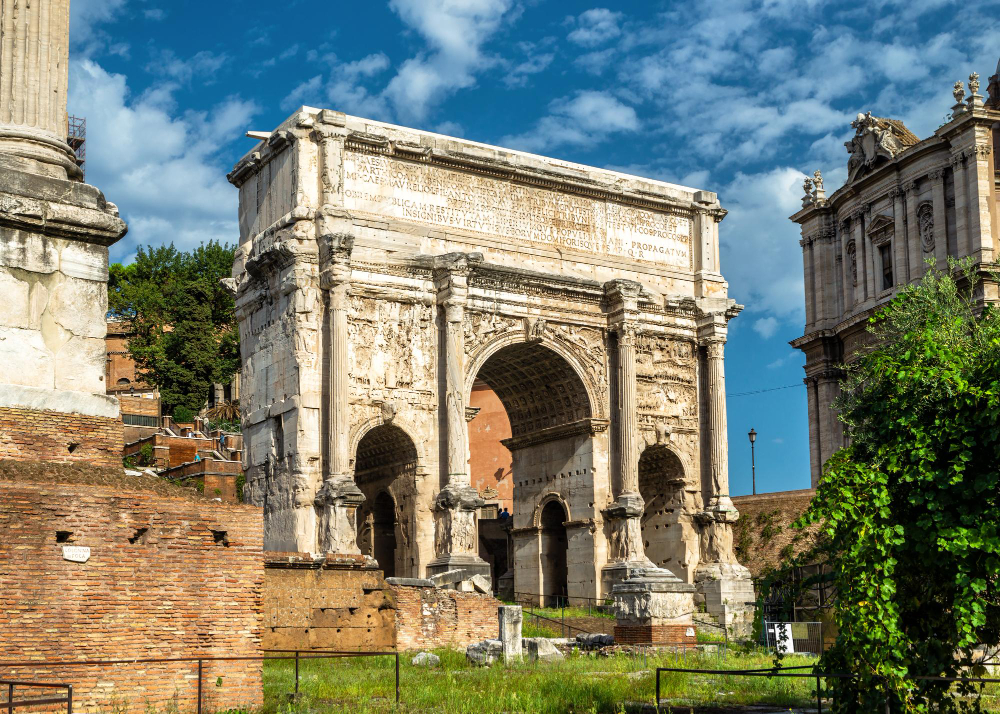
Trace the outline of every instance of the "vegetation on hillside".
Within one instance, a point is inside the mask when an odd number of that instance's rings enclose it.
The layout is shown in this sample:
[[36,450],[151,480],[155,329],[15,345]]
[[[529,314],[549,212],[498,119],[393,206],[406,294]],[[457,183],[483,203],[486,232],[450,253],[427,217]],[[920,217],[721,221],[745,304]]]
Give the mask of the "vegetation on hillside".
[[128,346],[143,379],[159,388],[165,413],[183,416],[198,412],[205,403],[211,383],[228,383],[239,366],[239,341],[232,298],[218,281],[231,274],[234,247],[211,241],[187,252],[177,250],[174,246],[140,247],[134,261],[129,265],[116,264],[110,265],[109,296],[109,318],[129,322],[132,333]]

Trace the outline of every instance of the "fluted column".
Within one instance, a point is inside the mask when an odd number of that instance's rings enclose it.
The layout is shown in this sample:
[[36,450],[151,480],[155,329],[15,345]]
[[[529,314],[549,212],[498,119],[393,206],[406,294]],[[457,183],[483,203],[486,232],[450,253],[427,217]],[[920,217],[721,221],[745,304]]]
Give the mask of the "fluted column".
[[327,312],[329,388],[327,428],[328,460],[323,475],[323,483],[316,497],[315,503],[319,517],[318,545],[324,552],[358,554],[356,515],[358,507],[365,499],[349,472],[350,455],[348,438],[349,412],[348,318],[350,289],[350,259],[354,237],[344,234],[320,236],[322,256],[326,263],[321,275],[321,287],[328,292]]
[[644,511],[644,503],[639,491],[638,475],[639,445],[636,370],[636,323],[641,285],[629,280],[613,280],[604,285],[612,329],[618,341],[615,355],[617,402],[614,406],[612,436],[615,442],[617,477],[616,500],[603,512],[611,526],[609,559],[622,571],[615,577],[628,578],[633,567],[650,568],[654,567],[645,554],[641,531],[641,517]]
[[620,446],[618,456],[622,493],[639,493],[638,479],[637,402],[635,327],[630,324],[621,324],[617,330],[618,340],[617,352],[618,364],[618,377],[617,381],[619,398],[617,414],[619,419]]
[[435,559],[427,566],[431,574],[457,569],[489,576],[491,567],[478,556],[477,512],[484,502],[472,486],[468,462],[468,429],[466,420],[464,318],[468,289],[468,279],[472,266],[482,260],[479,256],[456,253],[438,257],[434,275],[438,296],[439,332],[439,402],[445,434],[445,451],[443,455],[444,485],[435,500]]
[[0,0],[0,156],[17,157],[12,168],[60,178],[81,176],[73,155],[66,142],[67,128],[66,108],[68,77],[69,0]]
[[729,510],[733,508],[729,495],[727,413],[725,389],[724,342],[720,340],[706,343],[706,362],[708,386],[710,465],[713,491],[709,503],[709,509]]
[[935,263],[938,270],[946,268],[947,264],[947,231],[944,174],[943,169],[938,169],[928,174],[932,184],[933,228]]

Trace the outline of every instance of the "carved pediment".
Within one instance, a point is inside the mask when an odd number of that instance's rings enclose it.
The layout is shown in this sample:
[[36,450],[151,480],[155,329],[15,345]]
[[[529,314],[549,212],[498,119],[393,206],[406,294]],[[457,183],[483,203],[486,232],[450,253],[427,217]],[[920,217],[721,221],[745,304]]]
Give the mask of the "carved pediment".
[[876,117],[869,113],[859,114],[851,126],[856,129],[856,135],[849,141],[844,143],[850,156],[848,163],[848,183],[873,170],[878,163],[893,159],[906,148],[920,141],[902,123],[896,120]]
[[871,237],[881,237],[880,234],[885,237],[890,237],[894,229],[894,218],[884,215],[878,215],[873,217],[868,226],[866,232]]

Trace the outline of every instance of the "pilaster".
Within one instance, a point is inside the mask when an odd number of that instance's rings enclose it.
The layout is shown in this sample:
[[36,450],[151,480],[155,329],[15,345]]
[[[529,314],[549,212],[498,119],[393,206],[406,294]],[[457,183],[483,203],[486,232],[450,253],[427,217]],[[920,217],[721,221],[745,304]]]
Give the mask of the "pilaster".
[[972,187],[973,200],[969,206],[968,230],[971,244],[970,253],[977,262],[992,262],[995,258],[994,230],[996,203],[994,188],[994,158],[990,143],[990,135],[977,139],[978,143],[969,150],[967,174],[967,178]]
[[904,185],[906,212],[906,235],[905,240],[909,250],[910,259],[909,264],[909,283],[918,282],[925,272],[925,266],[923,260],[923,248],[920,233],[917,214],[916,182],[911,181]]
[[896,187],[890,192],[893,202],[893,215],[894,219],[893,240],[894,268],[894,285],[904,285],[908,282],[910,273],[908,265],[906,228],[904,202],[902,189]]
[[929,173],[932,187],[933,229],[935,262],[937,269],[941,270],[947,267],[947,230],[944,175],[943,169],[937,169]]

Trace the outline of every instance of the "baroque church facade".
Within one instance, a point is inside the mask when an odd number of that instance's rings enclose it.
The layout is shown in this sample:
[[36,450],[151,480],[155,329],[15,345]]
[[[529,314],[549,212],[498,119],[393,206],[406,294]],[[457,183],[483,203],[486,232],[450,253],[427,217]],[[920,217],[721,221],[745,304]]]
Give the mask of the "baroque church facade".
[[982,302],[998,301],[995,253],[1000,235],[996,155],[1000,144],[1000,65],[988,84],[986,99],[981,94],[978,74],[969,75],[967,97],[964,82],[955,82],[951,119],[926,139],[918,139],[899,121],[860,113],[852,123],[857,134],[845,144],[849,154],[847,182],[827,197],[820,171],[805,181],[802,209],[789,218],[801,226],[805,290],[805,326],[803,335],[790,343],[805,353],[812,487],[817,486],[825,461],[847,441],[833,404],[839,392],[844,367],[871,338],[866,328],[869,318],[906,286],[919,281],[929,268],[946,269],[949,258],[971,258],[980,278],[975,297]]

